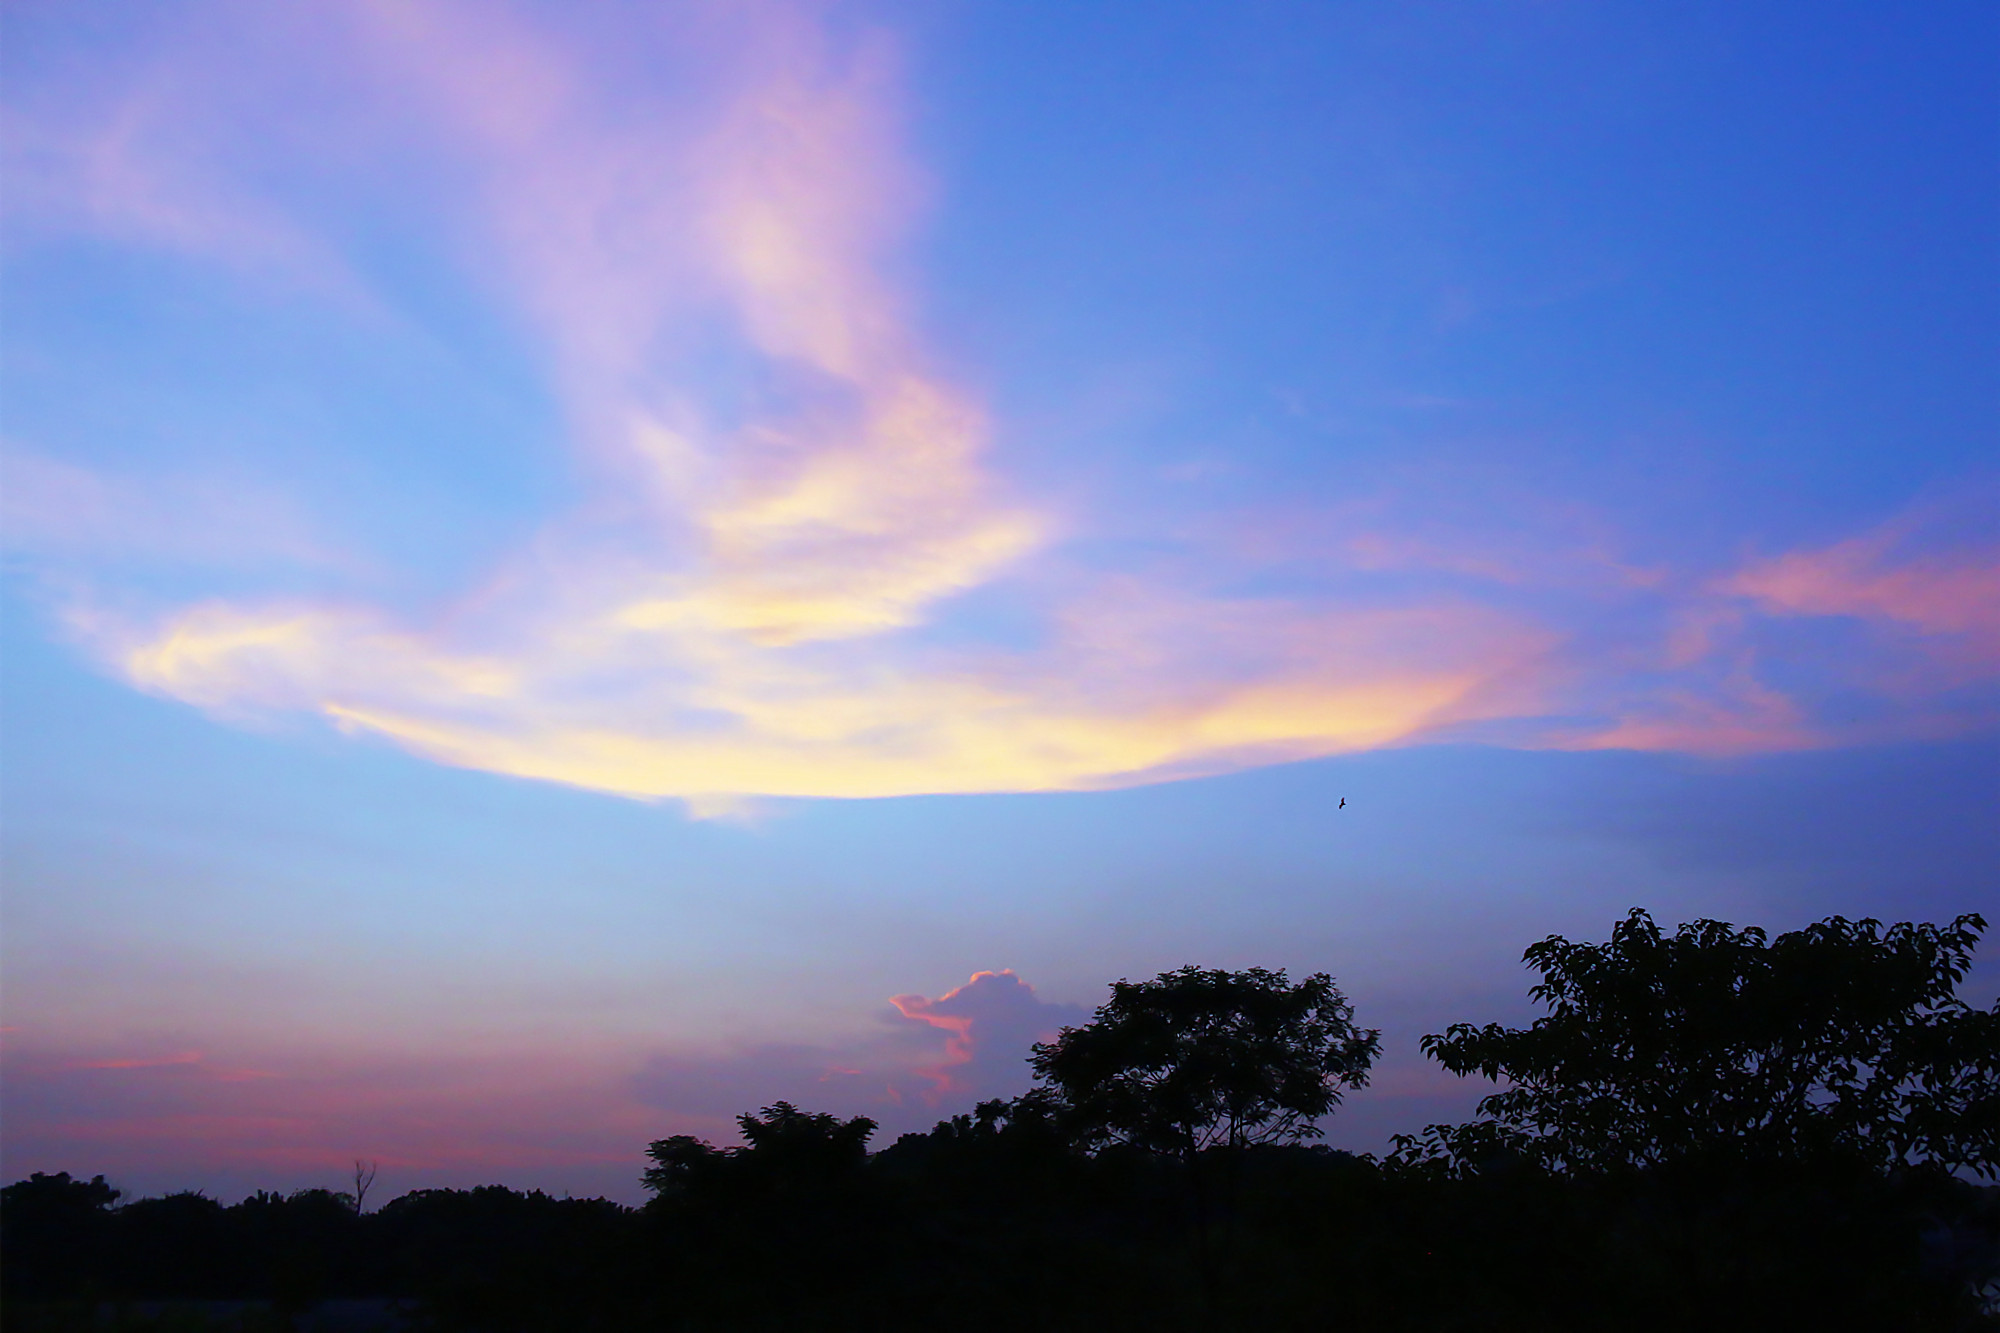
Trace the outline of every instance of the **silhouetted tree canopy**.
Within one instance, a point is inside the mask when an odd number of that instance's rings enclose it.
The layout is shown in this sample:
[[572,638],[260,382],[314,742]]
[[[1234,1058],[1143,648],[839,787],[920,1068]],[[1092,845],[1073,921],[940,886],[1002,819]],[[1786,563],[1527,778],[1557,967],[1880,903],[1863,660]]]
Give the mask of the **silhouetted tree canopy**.
[[327,1328],[473,1333],[717,1333],[930,1329],[955,1320],[1064,1333],[1318,1333],[1331,1327],[1409,1333],[1472,1329],[1545,1333],[1759,1333],[1792,1328],[1947,1333],[2000,1328],[2000,1190],[1939,1168],[1993,1169],[1996,1014],[1956,1001],[1981,921],[1894,927],[1835,919],[1787,936],[1698,921],[1670,937],[1636,911],[1601,945],[1550,938],[1528,950],[1549,1015],[1526,1030],[1458,1026],[1426,1043],[1448,1066],[1512,1080],[1470,1125],[1434,1127],[1386,1162],[1298,1142],[1366,1074],[1378,1048],[1329,977],[1182,969],[1143,983],[1120,982],[1092,1021],[1034,1049],[1038,1086],[867,1152],[874,1123],[775,1102],[739,1119],[740,1147],[679,1135],[650,1144],[646,1207],[490,1187],[412,1191],[369,1213],[333,1189],[258,1194],[228,1206],[194,1192],[129,1201],[103,1180],[39,1174],[0,1191],[0,1333]]
[[735,1181],[755,1180],[765,1188],[787,1190],[825,1186],[857,1173],[867,1160],[867,1143],[877,1126],[875,1121],[865,1116],[844,1120],[831,1114],[804,1112],[788,1101],[778,1101],[756,1113],[736,1117],[746,1144],[736,1148],[718,1148],[694,1136],[680,1135],[650,1143],[646,1155],[655,1163],[641,1176],[644,1185],[664,1199],[700,1186],[726,1172]]
[[746,1150],[808,1170],[831,1174],[858,1166],[865,1160],[867,1143],[878,1123],[864,1116],[844,1120],[831,1114],[803,1112],[788,1101],[779,1101],[762,1109],[761,1115],[743,1114],[737,1120],[746,1141]]
[[1920,1162],[1992,1176],[2000,1167],[2000,1010],[1975,1010],[1955,995],[1986,922],[1973,914],[1945,926],[1831,918],[1768,941],[1764,931],[1708,920],[1685,924],[1671,937],[1636,907],[1603,945],[1550,937],[1528,948],[1524,960],[1544,975],[1530,994],[1551,1011],[1526,1029],[1460,1024],[1423,1039],[1423,1048],[1453,1073],[1483,1075],[1511,1085],[1480,1102],[1481,1122],[1399,1139],[1405,1158],[1469,1162],[1517,1151],[1558,1169],[1597,1171],[1709,1162],[1848,1163],[1879,1169]]
[[122,1194],[100,1175],[87,1180],[73,1178],[68,1172],[34,1173],[28,1178],[0,1189],[0,1274],[4,1274],[10,1296],[58,1293],[91,1279],[99,1262],[112,1209]]
[[1120,1143],[1190,1159],[1206,1148],[1277,1142],[1319,1136],[1316,1120],[1339,1104],[1343,1089],[1363,1086],[1380,1045],[1379,1032],[1355,1027],[1352,1007],[1328,975],[1320,972],[1293,985],[1282,970],[1223,971],[1187,966],[1146,982],[1114,982],[1111,998],[1085,1026],[1064,1028],[1054,1041],[1033,1046],[1033,1073],[1058,1094],[1075,1133],[1088,1144]]

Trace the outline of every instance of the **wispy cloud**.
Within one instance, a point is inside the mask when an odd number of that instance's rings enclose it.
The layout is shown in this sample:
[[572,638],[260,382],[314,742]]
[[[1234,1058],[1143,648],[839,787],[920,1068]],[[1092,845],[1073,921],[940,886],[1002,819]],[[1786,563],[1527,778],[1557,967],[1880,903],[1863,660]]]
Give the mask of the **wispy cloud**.
[[1615,725],[1566,741],[1587,748],[1669,749],[1734,754],[1963,734],[2000,723],[2000,546],[1988,535],[1991,489],[1968,481],[1956,502],[1920,504],[1865,533],[1828,545],[1749,559],[1732,572],[1677,588],[1663,603],[1656,658],[1628,673]]
[[[1950,528],[1951,513],[1934,507],[1909,514],[1875,531],[1819,549],[1799,551],[1753,562],[1722,582],[1720,591],[1749,599],[1766,615],[1785,617],[1839,617],[1893,632],[1936,660],[1987,674],[2000,667],[2000,542],[1990,538],[1943,545],[1931,539]],[[1996,495],[1976,491],[1969,504],[1980,513],[1979,525],[1989,525]]]
[[70,1070],[109,1071],[161,1071],[211,1082],[235,1083],[277,1077],[274,1073],[259,1069],[218,1065],[201,1050],[186,1050],[158,1056],[131,1056],[82,1060],[66,1066]]
[[119,473],[83,466],[18,447],[0,453],[0,548],[23,558],[101,563],[142,561],[153,564],[209,566],[278,561],[302,567],[350,563],[299,504],[280,492],[241,477],[191,475],[184,473]]
[[69,1067],[76,1069],[149,1069],[196,1066],[203,1061],[203,1053],[199,1050],[180,1052],[162,1056],[113,1058],[79,1061]]
[[[281,138],[290,127],[270,107],[245,104],[268,90],[266,63],[196,22],[177,44],[170,23],[123,50],[113,43],[84,43],[82,49],[40,51],[38,77],[15,79],[8,106],[0,114],[0,164],[9,182],[3,209],[15,244],[75,234],[204,261],[250,281],[329,298],[358,310],[369,305],[365,287],[330,239],[260,194],[218,149],[227,144],[230,129],[252,115],[261,133]],[[214,48],[209,60],[158,58],[163,52],[183,57],[205,42]],[[311,65],[295,64],[285,72],[298,90]],[[216,64],[229,63],[237,77],[219,80]],[[223,7],[208,15],[211,22],[228,14]]]
[[[128,599],[83,599],[70,614],[76,632],[138,687],[220,713],[308,712],[439,762],[722,811],[745,798],[1086,789],[1453,736],[1530,744],[1742,751],[1826,744],[1840,735],[1782,670],[1770,625],[1847,616],[1896,626],[1928,656],[1991,675],[1995,554],[1987,547],[1904,560],[1885,536],[1754,562],[1721,580],[1622,562],[1602,529],[1562,550],[1530,533],[1469,539],[1455,521],[1400,526],[1360,511],[1333,517],[1338,534],[1314,546],[1323,578],[1282,594],[1243,590],[1258,561],[1297,564],[1299,545],[1268,521],[1164,574],[1065,564],[1063,524],[1006,485],[989,462],[993,423],[926,339],[901,254],[926,193],[902,143],[895,45],[779,2],[674,11],[641,35],[679,60],[679,80],[639,79],[584,23],[541,28],[501,5],[371,3],[336,11],[229,11],[259,39],[258,94],[288,108],[287,151],[309,140],[337,162],[417,161],[454,184],[425,216],[539,354],[591,497],[454,603],[418,617],[356,599],[212,600],[135,613]],[[253,153],[214,111],[201,47],[188,45],[117,114],[29,116],[25,142],[46,148],[36,187],[97,227],[209,257],[250,254],[302,272],[341,273],[339,236],[233,182]],[[117,547],[115,504],[50,463],[43,486],[83,519],[71,527],[25,520],[37,551]],[[980,619],[975,590],[1029,605],[1031,630],[1000,634]],[[285,103],[285,72],[296,67],[341,96]]]

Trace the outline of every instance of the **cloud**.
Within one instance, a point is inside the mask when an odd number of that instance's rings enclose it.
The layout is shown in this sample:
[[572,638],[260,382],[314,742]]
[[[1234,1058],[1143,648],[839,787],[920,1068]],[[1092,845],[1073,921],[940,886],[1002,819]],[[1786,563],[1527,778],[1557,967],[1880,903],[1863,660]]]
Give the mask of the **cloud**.
[[[1720,591],[1749,600],[1766,615],[1785,618],[1830,617],[1850,619],[1891,634],[1939,665],[1974,676],[2000,669],[2000,544],[1989,537],[1941,546],[1939,532],[1951,533],[1954,512],[1934,506],[1912,512],[1874,531],[1818,549],[1797,551],[1753,562],[1722,581]],[[1980,526],[1988,525],[1997,495],[1976,489],[1970,506],[1985,514]]]
[[633,1085],[640,1100],[710,1135],[734,1136],[734,1116],[783,1098],[811,1109],[875,1118],[888,1134],[929,1128],[938,1116],[988,1098],[1017,1096],[1031,1083],[1027,1060],[1033,1043],[1086,1016],[1079,1006],[1044,1001],[1010,969],[976,972],[968,982],[934,999],[915,994],[894,996],[880,1026],[831,1046],[777,1042],[720,1050],[683,1050],[650,1056]]
[[332,543],[315,533],[315,525],[299,505],[281,493],[240,477],[126,474],[85,467],[16,446],[0,456],[0,542],[9,553],[20,557],[95,562],[142,560],[153,565],[220,566],[276,561],[296,566],[323,567],[344,563]]
[[1587,665],[1588,679],[1570,694],[1614,722],[1551,730],[1550,743],[1571,748],[1617,748],[1735,755],[1941,739],[1988,732],[2000,723],[2000,548],[1988,531],[1995,497],[1989,483],[1969,477],[1954,501],[1918,503],[1858,536],[1745,561],[1721,574],[1676,573],[1653,592],[1640,588],[1634,605],[1652,602],[1647,633]]
[[1034,1043],[1052,1038],[1062,1027],[1083,1021],[1086,1015],[1078,1005],[1044,1003],[1011,969],[976,972],[967,983],[933,1000],[917,994],[893,996],[891,1002],[902,1016],[928,1025],[948,1035],[944,1061],[920,1071],[937,1083],[939,1090],[980,1099],[1018,1092],[1028,1051]]
[[74,1070],[161,1071],[205,1081],[235,1083],[278,1076],[266,1070],[217,1065],[200,1050],[189,1050],[158,1056],[141,1056],[77,1061],[65,1067]]
[[[291,296],[306,292],[356,312],[379,314],[359,276],[328,238],[246,183],[252,165],[219,152],[245,124],[303,157],[293,132],[306,128],[284,105],[308,106],[320,81],[309,62],[291,60],[280,70],[254,46],[255,24],[229,24],[230,6],[221,5],[179,28],[127,10],[121,20],[142,37],[121,50],[115,43],[53,41],[38,52],[36,75],[18,80],[0,123],[0,165],[10,185],[3,206],[14,248],[79,236],[212,264],[242,281],[244,291],[261,285]],[[271,100],[275,74],[291,98]],[[310,43],[324,34],[301,31],[297,37]],[[299,10],[301,29],[313,23]],[[233,77],[215,77],[224,64]]]
[[[525,556],[430,624],[400,623],[364,604],[204,602],[149,617],[78,608],[71,625],[137,686],[233,717],[260,710],[306,710],[446,763],[727,810],[733,798],[1086,788],[1392,743],[1483,713],[1496,677],[1541,649],[1541,635],[1473,605],[1341,609],[1212,597],[1109,579],[1075,580],[1050,613],[1041,645],[1016,652],[951,641],[950,600],[1014,570],[1053,535],[1050,521],[1008,497],[981,462],[990,429],[979,406],[937,371],[885,270],[919,192],[896,141],[891,52],[872,39],[843,45],[793,8],[760,5],[701,33],[726,67],[701,115],[602,102],[558,47],[493,8],[362,8],[355,56],[393,71],[394,97],[467,163],[482,202],[473,231],[541,340],[580,448],[605,474],[607,492],[589,512],[556,522]],[[707,400],[662,350],[706,340],[755,371],[758,388],[727,411]]]
[[[30,101],[17,138],[47,149],[37,197],[94,201],[45,214],[212,260],[232,255],[366,285],[336,259],[362,205],[323,199],[386,190],[538,356],[587,496],[456,599],[420,614],[324,595],[149,604],[125,595],[77,596],[67,618],[79,639],[136,687],[226,716],[302,712],[441,763],[728,812],[753,799],[1104,788],[1431,740],[1744,752],[1840,741],[1783,627],[1847,616],[1896,630],[1905,665],[1859,681],[1870,692],[1925,700],[1993,674],[1991,547],[1909,556],[1893,534],[1755,561],[1723,578],[1626,562],[1607,523],[1543,509],[1494,523],[1487,497],[1419,520],[1360,508],[1323,516],[1309,541],[1268,513],[1156,567],[1101,568],[1075,554],[1072,526],[1008,487],[990,461],[994,424],[925,336],[904,253],[928,192],[904,147],[895,44],[786,3],[689,8],[620,19],[619,31],[443,0],[310,11],[230,8],[201,41],[160,42],[160,68],[102,107]],[[44,560],[141,562],[212,539],[244,559],[283,535],[210,518],[228,503],[183,496],[159,520],[108,482],[49,463],[34,484],[77,522],[27,514],[28,547]],[[1870,735],[1987,725],[1992,710],[1961,701],[1882,714]],[[242,82],[214,66],[246,42],[259,53]],[[995,603],[1021,609],[1018,626],[996,624]]]
[[604,625],[549,624],[533,646],[451,653],[363,608],[201,605],[130,641],[121,622],[77,617],[79,632],[119,649],[125,674],[141,687],[218,711],[311,707],[354,731],[374,732],[447,763],[640,796],[889,796],[921,792],[1084,788],[1376,746],[1505,709],[1504,672],[1542,650],[1546,640],[1472,606],[1329,613],[1283,602],[1202,608],[1135,590],[1075,619],[1038,655],[942,650],[901,664],[864,642],[775,651],[697,627],[639,634]]
[[1613,725],[1557,741],[1561,749],[1671,751],[1716,756],[1752,754],[1816,748],[1831,740],[1813,728],[1805,712],[1793,698],[1762,683],[1747,664],[1724,670],[1704,688],[1687,687],[1667,689],[1627,704]]
[[201,1064],[204,1055],[199,1051],[187,1051],[163,1056],[119,1058],[80,1061],[69,1067],[77,1069],[149,1069],[194,1066]]

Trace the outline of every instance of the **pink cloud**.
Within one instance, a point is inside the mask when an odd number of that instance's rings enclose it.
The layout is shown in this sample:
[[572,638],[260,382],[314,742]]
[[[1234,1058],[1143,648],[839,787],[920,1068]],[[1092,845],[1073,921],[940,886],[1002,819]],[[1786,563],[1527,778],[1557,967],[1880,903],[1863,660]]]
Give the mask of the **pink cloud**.
[[1599,720],[1551,730],[1548,743],[1567,748],[1623,748],[1734,755],[1960,736],[1989,729],[2000,722],[2000,551],[1988,533],[1991,492],[1974,479],[1956,503],[1919,505],[1855,537],[1757,559],[1718,577],[1682,576],[1623,612],[1641,631],[1591,657],[1589,631],[1578,634],[1567,655],[1581,668],[1568,694]]
[[144,1069],[196,1065],[204,1059],[201,1051],[188,1051],[159,1057],[148,1057],[83,1061],[69,1067],[78,1069]]
[[325,156],[331,137],[305,108],[340,104],[337,71],[348,67],[336,27],[291,10],[296,37],[323,52],[316,67],[283,66],[266,51],[249,55],[266,20],[250,7],[223,3],[208,10],[207,23],[161,24],[122,53],[94,45],[89,57],[39,61],[35,78],[20,77],[0,134],[7,180],[6,213],[16,245],[72,235],[165,252],[214,265],[242,280],[242,291],[269,290],[327,298],[347,313],[378,319],[386,312],[331,239],[245,180],[279,166],[281,176]]
[[1716,756],[1729,756],[1811,749],[1830,743],[1830,737],[1815,729],[1799,702],[1759,681],[1747,667],[1730,671],[1706,690],[1674,689],[1652,694],[1629,705],[1611,726],[1561,740],[1556,747],[1582,750],[1619,749],[1665,751]]
[[1083,1012],[1078,1006],[1043,1002],[1011,969],[976,972],[968,982],[935,999],[913,994],[892,997],[891,1003],[904,1018],[929,1025],[947,1035],[944,1059],[919,1070],[923,1077],[933,1080],[939,1094],[995,1095],[998,1090],[1016,1091],[1032,1043],[1052,1038],[1061,1027],[1082,1020]]
[[1720,582],[1719,591],[1751,600],[1764,614],[1787,617],[1845,617],[1892,628],[1928,640],[1926,651],[1989,669],[2000,666],[2000,543],[1987,542],[1924,550],[1922,514],[1820,549],[1793,552],[1753,563]]
[[884,1025],[833,1044],[770,1042],[723,1049],[664,1052],[650,1057],[632,1084],[640,1100],[705,1136],[733,1138],[735,1115],[780,1099],[845,1115],[867,1114],[881,1122],[886,1133],[928,1128],[939,1114],[988,1098],[1016,1095],[1029,1087],[1029,1046],[1085,1016],[1078,1006],[1044,1001],[1011,970],[981,971],[964,984],[935,999],[911,993],[893,997]]
[[71,1070],[110,1071],[161,1071],[184,1077],[191,1077],[212,1082],[235,1083],[279,1077],[276,1073],[260,1069],[222,1065],[212,1062],[201,1050],[188,1050],[165,1055],[99,1059],[78,1061],[64,1067]]

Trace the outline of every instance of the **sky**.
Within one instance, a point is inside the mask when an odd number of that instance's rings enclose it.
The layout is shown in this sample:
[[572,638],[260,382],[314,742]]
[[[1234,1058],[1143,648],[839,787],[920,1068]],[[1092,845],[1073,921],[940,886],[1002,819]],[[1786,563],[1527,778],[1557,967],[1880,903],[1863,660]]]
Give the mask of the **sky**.
[[[1468,1113],[1486,1086],[1440,1074],[1416,1044],[1451,1021],[1527,1021],[1523,947],[1551,933],[1601,940],[1630,907],[1790,930],[1830,914],[1922,921],[2000,909],[2000,92],[2000,12],[1965,3],[1185,3],[337,0],[293,5],[18,2],[0,11],[5,191],[0,380],[1,1171],[101,1174],[134,1193],[340,1187],[357,1158],[380,1163],[379,1192],[491,1182],[636,1201],[644,1144],[675,1132],[731,1141],[735,1115],[780,1100],[880,1121],[878,1143],[1028,1086],[1027,1048],[1103,1003],[1109,983],[1189,964],[1331,972],[1385,1046],[1376,1074],[1324,1127],[1347,1150]],[[1965,994],[1990,1004],[2000,978],[1990,946]]]

